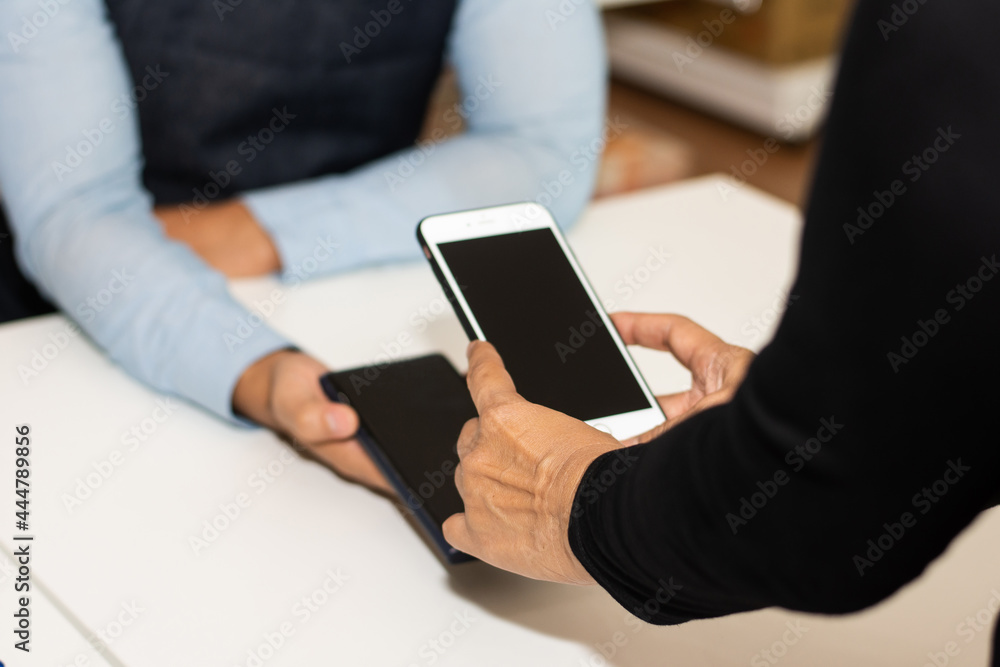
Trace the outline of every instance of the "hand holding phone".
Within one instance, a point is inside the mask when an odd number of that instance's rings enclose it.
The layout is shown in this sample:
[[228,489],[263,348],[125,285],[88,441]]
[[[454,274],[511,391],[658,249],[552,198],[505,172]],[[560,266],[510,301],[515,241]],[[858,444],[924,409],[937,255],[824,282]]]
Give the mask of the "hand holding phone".
[[529,401],[573,416],[622,440],[643,433],[663,422],[665,417],[588,282],[550,213],[535,203],[522,203],[428,217],[418,226],[418,240],[470,338],[490,341],[501,355],[519,393]]

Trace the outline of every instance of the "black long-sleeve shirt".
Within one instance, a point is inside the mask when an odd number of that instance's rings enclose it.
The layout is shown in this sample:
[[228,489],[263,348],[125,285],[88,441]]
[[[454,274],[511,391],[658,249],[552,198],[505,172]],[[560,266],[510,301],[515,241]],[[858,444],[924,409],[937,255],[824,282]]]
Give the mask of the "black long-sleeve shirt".
[[634,448],[635,462],[623,471],[612,453],[593,462],[579,487],[569,535],[573,551],[596,580],[628,610],[654,623],[667,624],[772,606],[821,613],[851,612],[881,601],[921,573],[1000,491],[1000,390],[1000,49],[1000,4],[990,0],[860,0],[849,32],[805,221],[794,302],[731,402],[696,415],[652,442]]

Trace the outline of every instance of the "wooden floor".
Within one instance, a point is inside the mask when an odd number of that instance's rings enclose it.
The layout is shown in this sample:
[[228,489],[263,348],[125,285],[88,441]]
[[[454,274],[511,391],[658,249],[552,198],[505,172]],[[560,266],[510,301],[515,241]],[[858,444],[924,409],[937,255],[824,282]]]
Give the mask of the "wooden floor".
[[[668,100],[626,83],[612,80],[609,103],[609,116],[613,118],[615,114],[668,133],[687,145],[690,155],[689,177],[718,172],[731,173],[734,166],[738,169],[749,158],[747,151],[762,149],[768,137],[741,128],[707,114]],[[818,141],[814,139],[802,145],[782,144],[753,175],[747,178],[747,182],[758,188],[800,206],[804,201]]]

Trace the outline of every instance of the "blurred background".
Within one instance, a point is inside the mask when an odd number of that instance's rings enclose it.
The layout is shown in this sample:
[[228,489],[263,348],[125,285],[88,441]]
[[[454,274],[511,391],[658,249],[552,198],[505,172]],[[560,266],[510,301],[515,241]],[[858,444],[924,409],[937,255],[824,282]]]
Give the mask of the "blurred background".
[[[836,69],[842,31],[854,0],[597,0],[603,9],[612,75],[608,113],[610,136],[602,165],[596,196],[602,197],[714,172],[730,173],[735,185],[744,181],[795,205],[803,204]],[[428,119],[425,134],[437,128],[453,131],[441,118],[459,99],[452,77],[446,75],[439,85]]]

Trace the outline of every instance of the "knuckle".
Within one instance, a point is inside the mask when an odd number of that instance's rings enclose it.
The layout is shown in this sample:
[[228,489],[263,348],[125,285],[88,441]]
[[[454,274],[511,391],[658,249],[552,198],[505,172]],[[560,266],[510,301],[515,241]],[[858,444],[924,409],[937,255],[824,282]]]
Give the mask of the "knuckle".
[[503,430],[508,428],[520,420],[520,416],[521,408],[516,402],[505,402],[496,404],[487,409],[481,417],[485,426],[493,430]]
[[481,468],[485,462],[483,453],[481,449],[477,448],[472,450],[464,457],[459,465],[463,467],[462,475],[463,481],[467,481],[467,476],[470,474],[475,475]]
[[502,426],[503,420],[498,406],[489,406],[491,407],[484,409],[480,415],[480,423],[483,430],[489,432],[493,432]]
[[471,418],[464,423],[459,435],[460,439],[463,439],[467,437],[471,437],[474,432],[478,429],[479,423],[479,418]]

